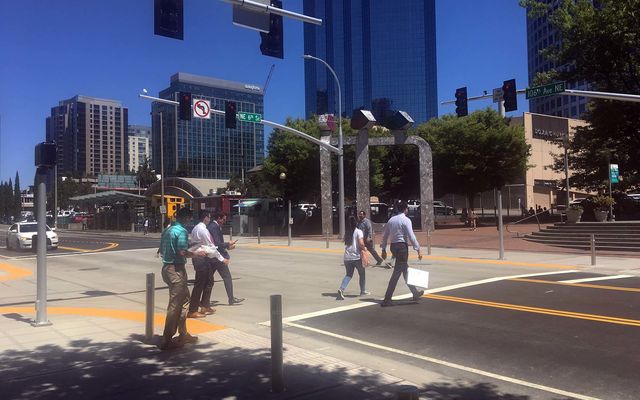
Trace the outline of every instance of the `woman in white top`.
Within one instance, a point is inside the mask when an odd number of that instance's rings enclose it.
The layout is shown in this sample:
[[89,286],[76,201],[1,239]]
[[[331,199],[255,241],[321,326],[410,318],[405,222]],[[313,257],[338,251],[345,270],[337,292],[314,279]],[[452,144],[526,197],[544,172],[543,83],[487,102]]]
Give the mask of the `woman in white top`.
[[357,223],[354,216],[350,216],[349,221],[348,228],[345,233],[344,244],[345,242],[344,262],[346,273],[339,288],[336,300],[344,300],[344,295],[343,293],[353,276],[354,270],[357,269],[359,274],[360,296],[371,294],[365,290],[365,272],[361,258],[361,250],[366,249],[363,238],[363,232],[356,227]]

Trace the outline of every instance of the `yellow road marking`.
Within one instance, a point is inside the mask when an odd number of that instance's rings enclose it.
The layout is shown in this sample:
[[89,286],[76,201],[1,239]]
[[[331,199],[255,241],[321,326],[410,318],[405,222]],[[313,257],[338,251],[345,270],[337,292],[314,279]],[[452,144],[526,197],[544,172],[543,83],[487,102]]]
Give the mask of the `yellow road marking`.
[[[449,261],[490,265],[499,265],[518,266],[536,268],[569,269],[575,269],[575,266],[571,266],[560,264],[539,263],[521,262],[498,260],[493,260],[470,258],[455,257],[435,256],[424,255],[422,260],[432,260]],[[262,244],[258,245],[246,245],[243,247],[285,249],[297,252],[314,252],[329,253],[342,254],[343,250],[333,249],[312,248],[302,247],[291,247],[284,245],[279,245]],[[417,256],[412,255],[409,259],[417,259]]]
[[107,250],[112,249],[119,246],[119,244],[117,243],[106,243],[109,244],[105,247],[96,249],[86,249],[76,248],[72,247],[58,246],[59,249],[74,251],[82,252],[83,253],[98,252]]
[[0,281],[6,281],[18,279],[33,275],[32,271],[4,263],[0,263],[0,270],[6,271],[7,275],[0,275]]
[[[75,315],[87,317],[102,317],[126,320],[138,322],[144,325],[145,319],[145,312],[111,309],[89,308],[59,307],[47,307],[47,313],[53,315]],[[221,330],[225,328],[224,326],[210,323],[201,320],[191,319],[187,319],[187,324],[189,332],[193,334],[197,334],[214,331]],[[12,313],[27,314],[35,314],[35,309],[30,307],[0,307],[0,314]],[[154,316],[154,324],[157,326],[163,326],[165,321],[165,315],[157,313]]]
[[640,292],[640,288],[617,287],[613,286],[602,285],[598,285],[579,283],[573,283],[561,282],[542,280],[522,278],[516,278],[508,280],[512,281],[518,281],[534,283],[550,284],[570,286],[591,288],[600,289],[620,291],[636,292]]
[[527,312],[579,319],[616,324],[635,326],[640,326],[640,320],[629,319],[600,315],[581,313],[566,311],[524,306],[505,303],[501,303],[465,298],[432,294],[422,296],[424,297],[439,300],[457,302],[481,306],[506,309]]

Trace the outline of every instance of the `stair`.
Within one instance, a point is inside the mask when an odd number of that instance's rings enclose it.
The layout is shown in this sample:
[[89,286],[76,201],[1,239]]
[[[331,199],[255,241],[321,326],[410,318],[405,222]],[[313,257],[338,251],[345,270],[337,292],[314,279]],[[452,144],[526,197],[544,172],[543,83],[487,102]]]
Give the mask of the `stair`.
[[540,231],[525,235],[524,239],[528,241],[559,247],[582,249],[590,249],[590,239],[592,234],[595,235],[596,250],[625,251],[640,252],[640,221],[622,221],[620,222],[581,222],[574,224],[557,223],[551,226],[547,226]]

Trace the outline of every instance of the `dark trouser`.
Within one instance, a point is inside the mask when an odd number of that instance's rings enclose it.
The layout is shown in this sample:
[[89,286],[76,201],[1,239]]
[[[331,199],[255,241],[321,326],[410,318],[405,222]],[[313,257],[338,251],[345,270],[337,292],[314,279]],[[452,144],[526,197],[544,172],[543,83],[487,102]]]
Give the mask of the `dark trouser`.
[[365,246],[372,256],[373,256],[377,263],[382,263],[382,259],[378,254],[375,249],[374,245],[373,240],[366,240],[365,242]]
[[233,291],[233,286],[232,277],[228,266],[218,260],[214,260],[213,269],[214,273],[216,270],[220,275],[223,280],[225,288],[229,301],[232,302],[234,298]]
[[200,257],[196,257],[192,258],[195,271],[195,281],[191,296],[189,311],[191,312],[198,311],[198,306],[207,308],[211,306],[210,302],[213,285],[213,266],[209,259]]
[[[406,243],[393,243],[389,246],[392,254],[396,260],[393,272],[389,282],[387,290],[385,294],[384,301],[391,301],[394,292],[400,276],[401,274],[406,282],[407,281],[408,269],[408,247]],[[418,296],[418,291],[414,285],[407,285],[414,296]]]
[[169,291],[169,301],[167,310],[165,326],[163,336],[165,341],[170,340],[175,334],[177,330],[181,336],[187,333],[186,322],[186,318],[189,307],[189,292],[187,284],[187,274],[184,264],[168,264],[163,266],[162,271],[162,275],[164,282],[168,285]]

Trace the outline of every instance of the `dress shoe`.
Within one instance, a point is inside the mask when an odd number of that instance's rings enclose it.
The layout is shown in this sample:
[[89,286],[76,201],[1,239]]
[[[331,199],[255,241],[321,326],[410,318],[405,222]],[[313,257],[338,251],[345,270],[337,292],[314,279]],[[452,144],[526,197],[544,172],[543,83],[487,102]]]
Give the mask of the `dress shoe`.
[[391,300],[384,300],[384,301],[380,303],[381,307],[389,307],[393,305],[393,304]]
[[413,301],[419,301],[424,294],[424,290],[419,290],[417,294],[413,296]]
[[210,315],[210,314],[214,314],[216,311],[216,310],[210,307],[201,307],[199,312],[203,314]]
[[380,260],[378,261],[377,261],[375,265],[378,266],[382,265],[383,261],[384,260]]
[[234,297],[233,299],[229,300],[229,305],[233,305],[238,304],[244,301],[246,299],[242,298],[238,298]]
[[160,350],[170,350],[177,349],[183,347],[183,343],[179,341],[176,341],[171,339],[169,340],[163,340],[161,344],[158,346]]
[[202,318],[206,317],[206,314],[201,313],[197,311],[192,311],[187,314],[187,318]]
[[185,344],[195,343],[198,341],[198,337],[196,336],[192,336],[191,334],[187,333],[183,335],[180,335],[177,340],[178,343]]

